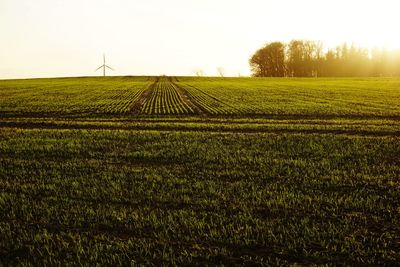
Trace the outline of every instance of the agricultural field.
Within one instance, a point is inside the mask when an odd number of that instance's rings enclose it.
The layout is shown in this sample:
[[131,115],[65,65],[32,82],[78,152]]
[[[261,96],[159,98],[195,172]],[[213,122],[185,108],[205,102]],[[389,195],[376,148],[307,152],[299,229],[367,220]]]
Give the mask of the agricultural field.
[[301,118],[398,118],[400,113],[399,97],[400,78],[366,78],[358,79],[344,78],[340,79],[280,78],[204,78],[182,77],[175,78],[167,77],[104,77],[102,78],[73,78],[0,81],[0,111],[4,116],[55,117],[97,117],[111,115],[110,118],[137,115],[164,115],[191,115],[243,117],[271,116]]
[[163,77],[106,77],[102,78],[71,78],[0,81],[0,265],[113,265],[260,266],[321,266],[330,265],[397,266],[400,255],[400,78],[330,79],[287,79]]

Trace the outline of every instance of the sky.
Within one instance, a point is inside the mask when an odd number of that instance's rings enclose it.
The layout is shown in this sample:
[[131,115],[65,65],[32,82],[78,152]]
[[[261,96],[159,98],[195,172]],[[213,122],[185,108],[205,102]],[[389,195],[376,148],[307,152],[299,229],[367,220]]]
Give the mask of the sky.
[[101,71],[94,70],[101,65],[103,52],[106,56],[107,64],[115,69],[107,74],[114,75],[195,75],[196,70],[202,70],[206,76],[218,75],[217,68],[223,68],[227,76],[250,75],[249,59],[254,52],[268,42],[277,41],[288,42],[293,39],[305,39],[321,41],[328,47],[333,47],[344,42],[354,43],[363,47],[386,47],[390,49],[400,48],[400,37],[398,30],[400,23],[400,1],[394,0],[167,0],[0,0],[0,79],[42,77],[88,76],[102,75]]

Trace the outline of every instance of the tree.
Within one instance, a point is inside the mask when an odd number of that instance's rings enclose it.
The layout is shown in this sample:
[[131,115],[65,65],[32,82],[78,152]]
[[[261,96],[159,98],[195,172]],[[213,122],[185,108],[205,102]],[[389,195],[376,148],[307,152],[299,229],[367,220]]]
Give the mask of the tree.
[[251,57],[249,62],[253,72],[253,76],[260,77],[281,77],[285,76],[285,45],[280,42],[275,42],[264,45],[264,47],[260,49]]
[[322,44],[314,41],[293,40],[289,43],[288,47],[287,56],[287,61],[289,76],[300,77],[311,77],[318,76],[318,71],[320,68],[322,56]]
[[195,71],[196,76],[200,77],[203,76],[204,76],[204,71],[200,69],[196,70]]
[[220,67],[218,67],[217,70],[220,76],[223,77],[225,76],[225,72],[224,68]]
[[294,40],[287,44],[277,42],[269,43],[260,49],[250,58],[249,62],[254,76],[261,77],[280,77],[284,76],[297,77],[341,76],[400,76],[400,50],[396,51],[380,50],[376,49],[370,50],[353,45],[349,46],[345,43],[336,47],[336,49],[330,49],[325,53],[323,53],[323,47],[321,42],[302,40]]
[[337,55],[334,50],[330,49],[328,51],[323,59],[321,76],[335,76],[337,72]]
[[289,76],[296,77],[298,77],[305,76],[304,65],[304,46],[303,41],[298,40],[294,40],[289,43],[288,48],[287,54],[288,62],[288,66]]
[[324,58],[323,49],[323,43],[320,41],[316,41],[318,42],[312,42],[313,47],[312,56],[312,70],[313,74],[311,75],[314,77],[320,77],[323,71]]

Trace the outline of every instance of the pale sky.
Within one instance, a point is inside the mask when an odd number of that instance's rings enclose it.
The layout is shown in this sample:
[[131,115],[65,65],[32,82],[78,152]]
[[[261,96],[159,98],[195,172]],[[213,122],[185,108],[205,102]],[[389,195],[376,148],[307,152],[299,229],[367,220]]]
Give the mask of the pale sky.
[[324,42],[328,47],[334,47],[343,42],[355,43],[365,47],[384,46],[391,48],[400,47],[400,14],[400,0],[219,0],[0,0],[0,79],[9,78],[82,76],[102,75],[93,71],[102,64],[102,53],[106,54],[107,64],[116,70],[109,75],[194,75],[194,70],[202,69],[207,76],[217,75],[217,67],[223,67],[228,75],[250,75],[248,60],[253,53],[267,42],[276,41],[289,41],[293,39],[310,39]]

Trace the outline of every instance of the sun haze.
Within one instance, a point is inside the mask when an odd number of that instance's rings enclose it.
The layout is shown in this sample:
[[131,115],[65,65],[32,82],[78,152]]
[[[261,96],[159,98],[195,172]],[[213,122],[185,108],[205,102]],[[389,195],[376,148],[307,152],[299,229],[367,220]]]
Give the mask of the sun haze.
[[396,0],[364,1],[354,1],[283,0],[277,1],[255,0],[172,0],[168,1],[154,0],[141,1],[123,0],[87,0],[83,1],[73,0],[1,0],[0,5],[0,79],[7,78],[102,75],[94,70],[103,63],[102,54],[106,53],[107,65],[116,69],[109,75],[194,75],[196,70],[202,70],[205,75],[218,75],[218,68],[223,68],[227,75],[250,75],[248,60],[252,53],[266,42],[275,41],[289,41],[293,39],[308,39],[321,41],[330,48],[344,42],[353,43],[365,47],[380,47],[395,48],[400,47],[400,38],[395,29],[400,23],[400,18],[397,14],[400,6]]

